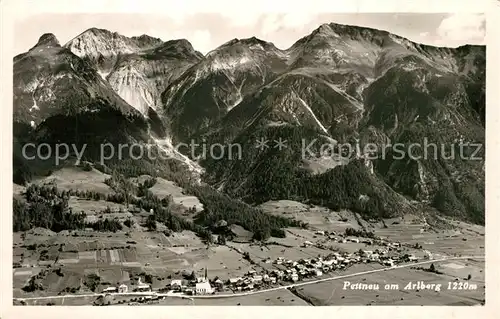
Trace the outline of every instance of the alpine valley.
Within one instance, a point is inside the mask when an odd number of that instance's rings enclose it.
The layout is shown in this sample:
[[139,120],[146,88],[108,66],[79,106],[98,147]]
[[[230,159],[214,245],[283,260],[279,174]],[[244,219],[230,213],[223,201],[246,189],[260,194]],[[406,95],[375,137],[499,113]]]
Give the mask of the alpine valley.
[[[382,30],[330,23],[322,25],[284,50],[259,38],[233,39],[203,55],[184,39],[164,40],[146,35],[131,37],[91,27],[62,46],[53,34],[43,34],[30,51],[14,56],[13,155],[15,261],[23,272],[14,275],[14,294],[21,299],[30,293],[34,298],[103,289],[118,282],[141,288],[141,280],[164,288],[166,279],[206,270],[224,281],[230,275],[241,276],[249,269],[270,275],[271,258],[284,255],[290,261],[334,253],[363,267],[378,262],[383,266],[436,255],[453,256],[448,247],[456,247],[460,253],[471,255],[484,246],[485,200],[485,46],[468,45],[455,48],[425,46]],[[326,304],[340,296],[322,299],[320,290],[289,288],[268,296],[266,302]],[[435,282],[443,276],[468,277],[458,268],[441,266],[432,264],[425,281]],[[390,244],[393,255],[373,259],[362,250],[365,244],[384,252]],[[470,262],[463,267],[480,283],[483,266]],[[441,294],[441,304],[457,304],[469,297]],[[338,261],[311,276],[352,266],[348,262]],[[152,152],[140,155],[122,145],[140,145]],[[263,305],[257,294],[249,299],[228,301]],[[213,157],[206,154],[211,145],[219,145]],[[297,278],[290,281],[308,280],[303,268]],[[485,295],[467,299],[475,304]],[[423,302],[437,302],[434,294]],[[422,272],[422,266],[407,273]],[[352,145],[351,151],[338,145]],[[200,146],[191,152],[193,142]]]

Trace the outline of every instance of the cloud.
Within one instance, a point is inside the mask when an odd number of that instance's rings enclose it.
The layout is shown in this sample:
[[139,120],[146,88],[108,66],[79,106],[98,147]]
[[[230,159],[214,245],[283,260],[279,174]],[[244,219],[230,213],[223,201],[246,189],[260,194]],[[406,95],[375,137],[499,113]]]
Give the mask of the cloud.
[[283,26],[289,28],[294,28],[298,27],[303,26],[313,20],[315,16],[308,12],[303,12],[297,11],[292,13],[286,14],[283,18],[282,23],[283,21]]
[[280,26],[280,20],[277,14],[269,14],[264,17],[261,23],[261,32],[265,35],[267,35],[274,32],[278,30]]
[[232,26],[239,27],[252,26],[256,24],[260,18],[262,14],[258,12],[256,12],[241,10],[241,11],[229,13],[222,13],[222,14],[225,18],[229,20]]
[[282,14],[265,14],[260,22],[260,27],[262,34],[267,35],[280,30],[285,29],[302,29],[317,17],[317,14],[312,14],[308,12],[292,12],[294,13]]
[[477,14],[457,13],[449,16],[442,21],[437,30],[437,34],[445,41],[460,42],[484,42],[485,34],[485,14]]

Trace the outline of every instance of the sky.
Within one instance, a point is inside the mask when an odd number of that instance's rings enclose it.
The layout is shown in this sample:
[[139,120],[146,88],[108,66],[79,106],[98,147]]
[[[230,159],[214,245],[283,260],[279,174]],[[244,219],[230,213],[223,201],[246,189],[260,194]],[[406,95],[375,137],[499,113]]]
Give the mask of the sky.
[[307,35],[324,23],[337,23],[362,26],[385,30],[417,42],[431,45],[453,47],[465,44],[485,44],[485,15],[481,13],[458,12],[454,13],[320,13],[296,11],[292,13],[274,13],[248,12],[242,10],[231,14],[217,13],[165,13],[161,14],[141,13],[45,13],[21,17],[16,20],[14,26],[14,50],[16,55],[33,47],[43,33],[53,33],[62,45],[91,27],[102,28],[128,36],[148,35],[166,40],[185,38],[191,42],[195,49],[205,54],[220,45],[234,38],[247,38],[253,36],[274,43],[279,49],[286,49],[303,36]]

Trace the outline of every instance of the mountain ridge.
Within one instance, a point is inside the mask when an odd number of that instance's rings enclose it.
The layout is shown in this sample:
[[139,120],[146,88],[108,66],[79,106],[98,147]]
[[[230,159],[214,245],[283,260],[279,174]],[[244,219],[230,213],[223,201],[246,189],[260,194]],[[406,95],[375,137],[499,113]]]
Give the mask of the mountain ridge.
[[[419,44],[382,30],[331,23],[322,25],[284,50],[259,38],[232,39],[203,55],[184,39],[166,41],[145,35],[128,37],[102,29],[90,28],[61,47],[56,38],[47,34],[40,38],[40,47],[49,45],[51,53],[67,50],[93,75],[85,80],[83,87],[99,85],[113,92],[131,110],[158,129],[145,133],[170,150],[176,144],[201,139],[210,143],[239,143],[244,145],[245,158],[239,162],[226,159],[187,159],[186,154],[178,156],[189,165],[203,165],[207,182],[234,197],[258,203],[263,200],[286,199],[309,201],[336,209],[349,209],[375,217],[385,217],[418,210],[412,202],[425,203],[429,208],[481,222],[484,217],[484,159],[476,163],[459,160],[445,161],[441,159],[401,161],[390,159],[369,160],[364,153],[345,160],[326,158],[318,147],[313,147],[314,156],[301,158],[292,151],[257,151],[252,145],[255,139],[266,138],[271,141],[283,137],[298,148],[302,138],[319,139],[329,143],[409,143],[423,136],[430,136],[434,142],[450,143],[459,138],[484,143],[485,46],[471,45],[447,48]],[[466,178],[472,185],[465,189],[459,182]],[[36,49],[19,56],[18,60],[36,53]],[[355,180],[349,184],[349,175]]]

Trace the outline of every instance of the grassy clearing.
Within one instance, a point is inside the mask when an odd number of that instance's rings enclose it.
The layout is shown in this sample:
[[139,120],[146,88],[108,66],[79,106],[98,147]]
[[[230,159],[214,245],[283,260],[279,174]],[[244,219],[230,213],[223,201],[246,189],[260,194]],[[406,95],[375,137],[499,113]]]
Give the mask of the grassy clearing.
[[34,179],[31,183],[42,184],[56,184],[60,190],[73,190],[75,189],[83,191],[90,191],[102,193],[106,195],[114,193],[114,192],[104,181],[111,176],[94,169],[91,171],[85,171],[78,167],[65,167],[53,172],[50,176],[41,178]]

